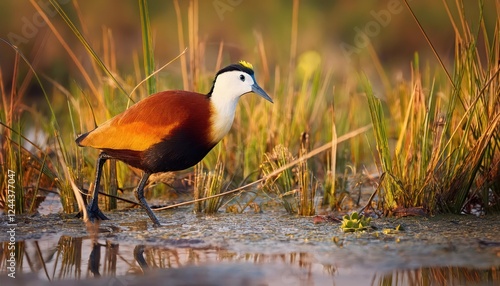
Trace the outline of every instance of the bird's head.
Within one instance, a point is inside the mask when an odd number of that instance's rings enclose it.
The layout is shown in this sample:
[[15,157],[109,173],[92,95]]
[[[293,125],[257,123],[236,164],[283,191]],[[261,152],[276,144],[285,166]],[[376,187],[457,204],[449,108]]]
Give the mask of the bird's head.
[[208,95],[210,99],[213,108],[211,140],[212,143],[217,143],[229,132],[234,118],[237,102],[242,95],[252,92],[257,94],[271,102],[273,101],[269,96],[257,83],[254,76],[254,71],[252,65],[241,60],[239,63],[230,65],[222,69],[216,74],[212,88]]
[[210,97],[217,100],[226,100],[228,101],[237,100],[244,94],[252,92],[259,95],[272,103],[273,102],[269,95],[258,85],[255,79],[253,67],[250,63],[241,60],[239,63],[230,65],[225,67],[219,71],[216,74],[212,88],[209,94]]

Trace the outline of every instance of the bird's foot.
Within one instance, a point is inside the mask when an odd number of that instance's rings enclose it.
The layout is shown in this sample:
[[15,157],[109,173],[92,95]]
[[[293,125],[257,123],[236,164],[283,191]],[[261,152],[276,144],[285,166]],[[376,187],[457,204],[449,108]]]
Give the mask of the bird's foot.
[[87,210],[88,218],[89,221],[93,223],[96,220],[109,220],[109,218],[103,214],[101,210],[97,207],[91,207],[89,206]]

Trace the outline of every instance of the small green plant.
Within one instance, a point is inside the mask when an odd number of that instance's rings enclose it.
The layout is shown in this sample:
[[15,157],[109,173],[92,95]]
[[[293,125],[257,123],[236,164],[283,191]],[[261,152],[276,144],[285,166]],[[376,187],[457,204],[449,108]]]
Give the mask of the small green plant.
[[370,226],[371,218],[368,217],[368,218],[363,215],[358,214],[357,212],[353,212],[353,213],[345,215],[342,222],[341,229],[345,232],[352,232],[365,230]]

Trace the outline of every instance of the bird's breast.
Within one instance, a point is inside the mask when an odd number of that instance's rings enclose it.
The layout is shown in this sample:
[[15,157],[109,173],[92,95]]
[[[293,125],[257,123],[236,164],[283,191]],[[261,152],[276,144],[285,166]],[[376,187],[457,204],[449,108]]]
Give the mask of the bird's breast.
[[236,104],[233,106],[226,106],[225,108],[221,108],[214,105],[212,105],[211,110],[210,126],[211,126],[210,130],[210,134],[211,142],[215,144],[222,140],[225,135],[229,132],[233,123],[235,114]]

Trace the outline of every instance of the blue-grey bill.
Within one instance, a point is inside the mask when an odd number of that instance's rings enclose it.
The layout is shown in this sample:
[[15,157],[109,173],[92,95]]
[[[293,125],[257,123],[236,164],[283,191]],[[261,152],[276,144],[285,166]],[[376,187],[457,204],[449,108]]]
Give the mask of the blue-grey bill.
[[253,92],[259,95],[270,102],[273,103],[273,101],[269,95],[259,86],[256,83],[252,85],[252,92]]

